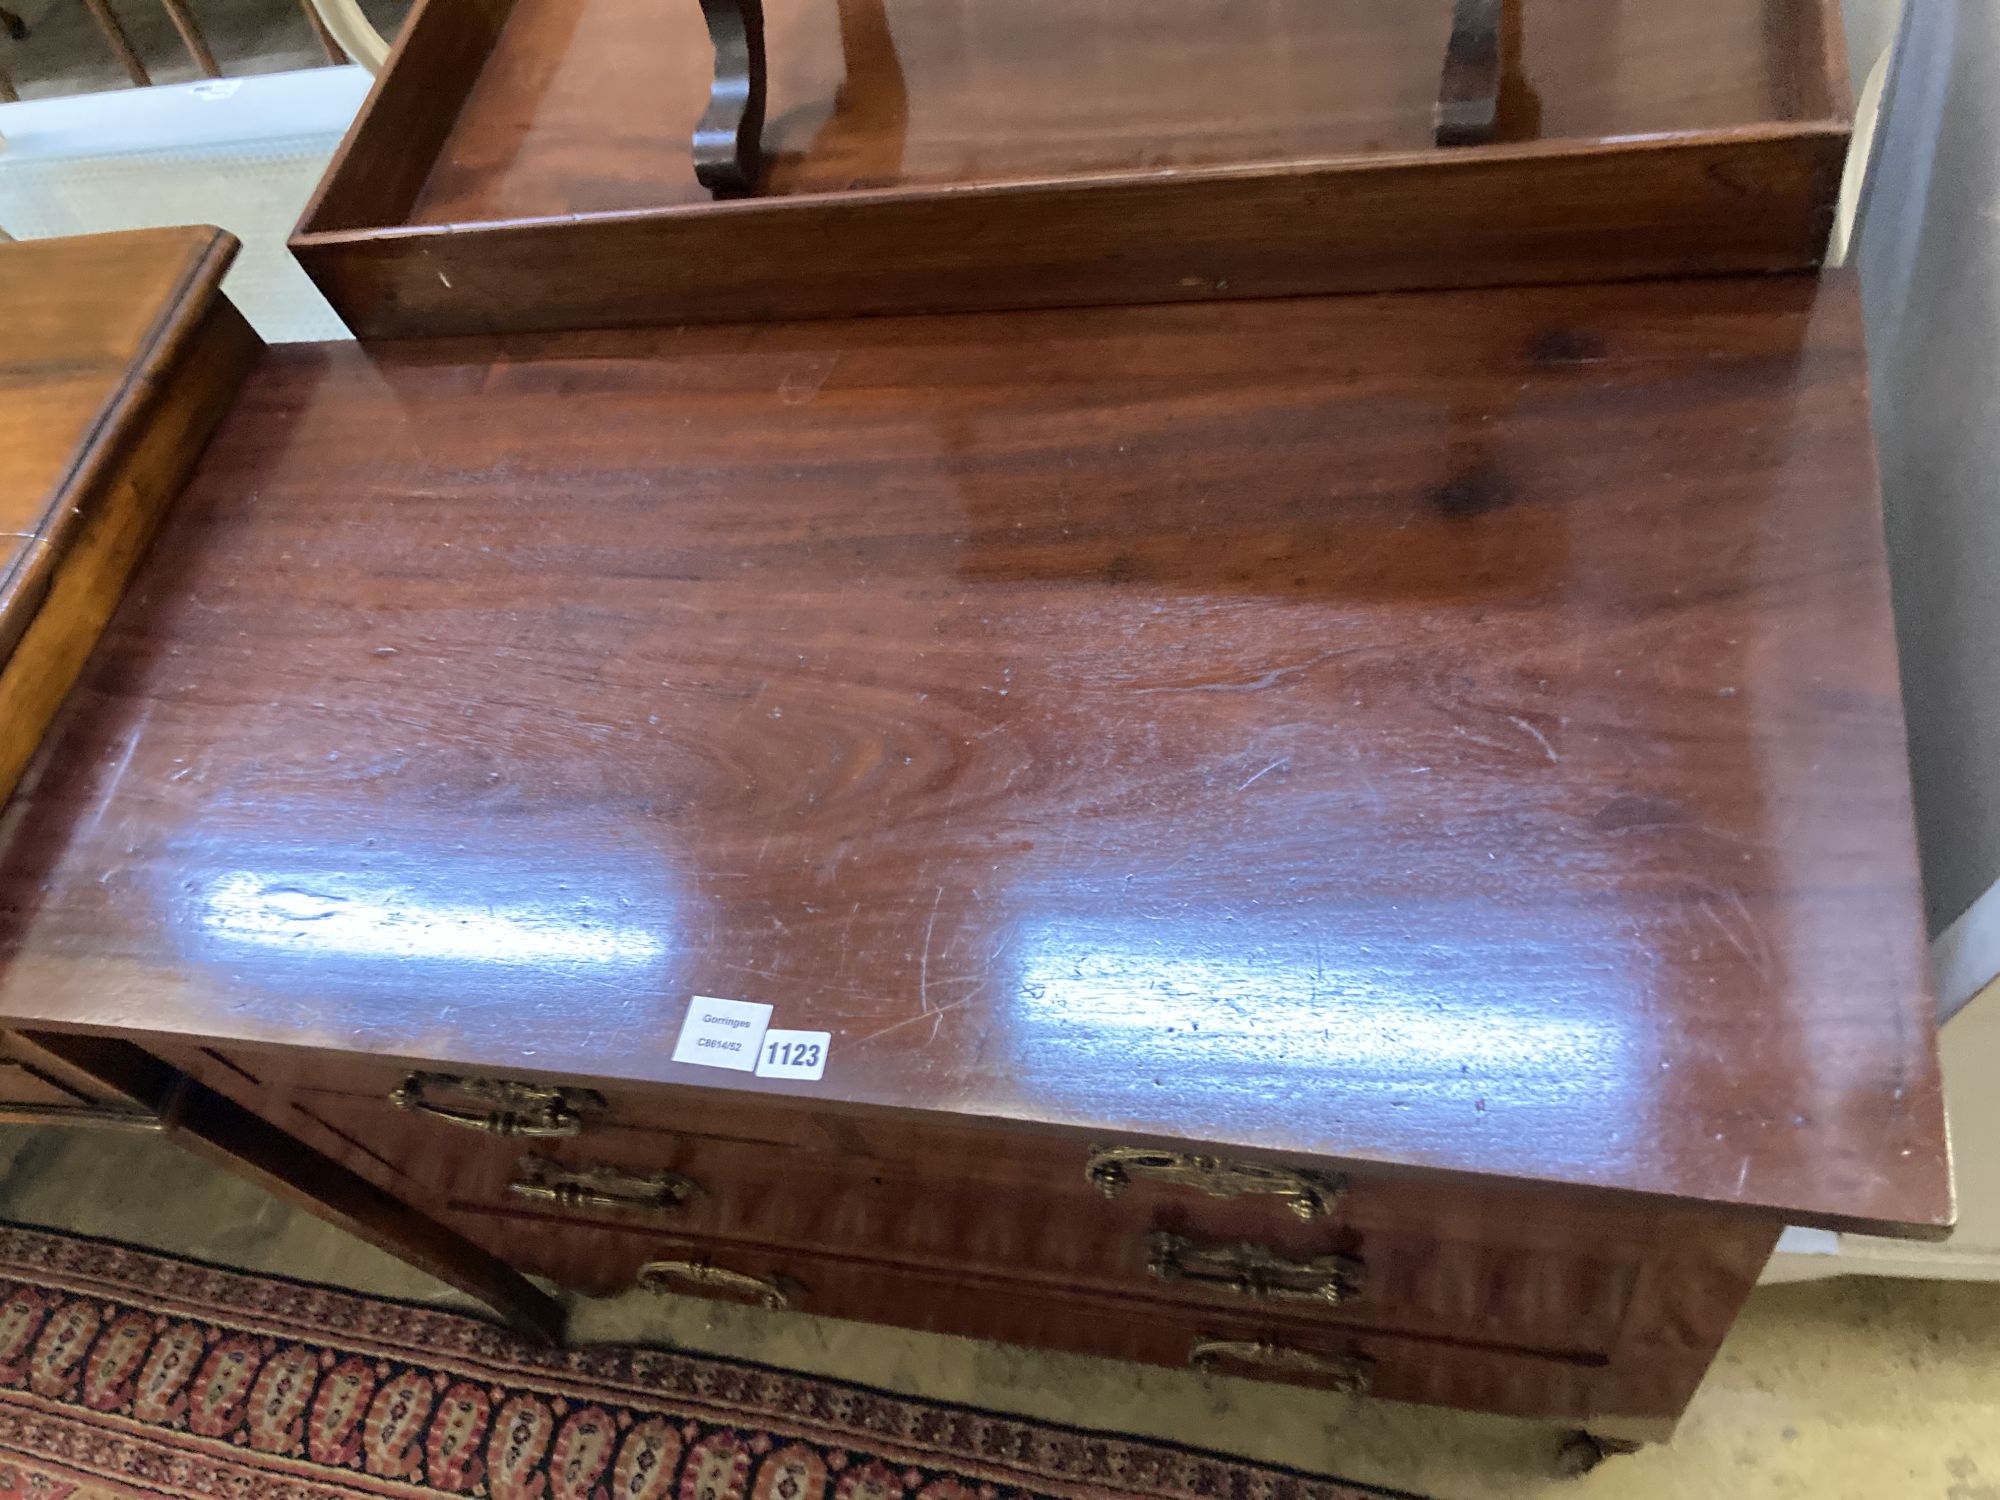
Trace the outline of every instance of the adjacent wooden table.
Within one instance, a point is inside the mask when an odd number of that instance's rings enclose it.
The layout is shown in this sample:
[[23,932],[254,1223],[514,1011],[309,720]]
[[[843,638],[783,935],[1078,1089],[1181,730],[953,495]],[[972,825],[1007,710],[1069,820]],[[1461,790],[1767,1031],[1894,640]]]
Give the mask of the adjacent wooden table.
[[[116,604],[132,567],[233,396],[260,343],[218,288],[237,243],[219,229],[185,228],[50,241],[0,242],[0,799],[11,793]],[[87,1082],[69,1076],[11,1040],[0,1036],[0,1118],[128,1125],[150,1123]]]
[[[0,847],[0,1012],[84,1064],[134,1044],[498,1259],[593,1291],[643,1284],[1092,1352],[1341,1385],[1657,1436],[1686,1403],[1783,1223],[1938,1235],[1952,1214],[1858,316],[1852,281],[1800,276],[268,350],[112,624]],[[772,1027],[828,1034],[822,1078],[767,1078],[673,1060],[693,996],[770,1005]]]
[[114,606],[131,568],[230,401],[260,342],[218,288],[237,242],[219,229],[194,227],[0,244],[0,580],[0,797],[10,791]]

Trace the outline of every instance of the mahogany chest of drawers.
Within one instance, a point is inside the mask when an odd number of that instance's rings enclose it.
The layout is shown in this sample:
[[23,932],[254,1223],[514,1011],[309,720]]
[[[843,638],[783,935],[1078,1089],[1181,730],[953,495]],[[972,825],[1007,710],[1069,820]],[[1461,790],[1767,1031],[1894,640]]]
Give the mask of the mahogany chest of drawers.
[[[214,1148],[249,1121],[253,1165],[534,1324],[548,1311],[517,1270],[590,1292],[637,1286],[1658,1434],[1685,1405],[1784,1223],[1941,1234],[1951,1210],[1856,298],[1849,280],[1778,277],[269,350],[252,374],[8,814],[0,847],[0,1016]],[[767,1075],[676,1058],[702,996],[768,1009]]]

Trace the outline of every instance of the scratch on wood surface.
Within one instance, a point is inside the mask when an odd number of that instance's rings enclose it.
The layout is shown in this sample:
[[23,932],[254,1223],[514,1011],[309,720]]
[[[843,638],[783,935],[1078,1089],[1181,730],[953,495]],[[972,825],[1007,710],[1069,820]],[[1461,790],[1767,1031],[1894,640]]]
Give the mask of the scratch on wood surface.
[[779,399],[785,404],[794,406],[809,404],[814,401],[829,379],[842,356],[835,353],[829,360],[811,359],[787,372],[781,381],[778,390]]
[[1273,762],[1251,776],[1239,785],[1238,792],[1243,791],[1266,775],[1289,764],[1289,756]]
[[927,922],[925,936],[919,964],[919,989],[920,1015],[931,1013],[928,998],[928,964],[934,928],[942,898],[944,888],[939,886]]
[[[1740,895],[1732,891],[1714,891],[1697,902],[1697,907],[1710,922],[1753,967],[1761,978],[1768,980],[1772,977],[1771,957],[1755,927],[1754,919]],[[1716,896],[1729,898],[1749,935],[1723,915],[1710,901]]]
[[859,1039],[859,1044],[868,1042],[922,1020],[927,1015],[935,1017],[933,1032],[935,1038],[937,1024],[945,1014],[968,1005],[976,996],[967,997],[938,1008],[934,1011],[926,1010],[893,1023]]
[[134,726],[123,750],[105,785],[106,792],[93,811],[84,829],[85,834],[94,833],[111,801],[110,794],[118,787],[133,759],[146,724],[151,714],[151,704],[142,713],[138,724]]
[[1533,723],[1518,715],[1507,715],[1510,721],[1537,741],[1551,763],[1558,763],[1559,756],[1546,736]]
[[1304,662],[1272,669],[1255,677],[1209,682],[1170,684],[1130,689],[1133,696],[1185,692],[1251,692],[1274,686],[1290,678],[1307,672],[1333,659],[1364,649],[1360,647],[1345,647],[1324,652]]

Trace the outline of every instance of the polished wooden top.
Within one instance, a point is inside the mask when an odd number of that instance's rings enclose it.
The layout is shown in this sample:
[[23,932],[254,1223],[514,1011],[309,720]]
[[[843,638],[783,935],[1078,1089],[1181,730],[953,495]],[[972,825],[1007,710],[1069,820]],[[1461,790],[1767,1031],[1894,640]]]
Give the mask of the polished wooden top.
[[[1450,0],[1160,0],[1115,4],[1043,0],[765,0],[770,74],[762,196],[1041,179],[1430,149],[1453,6]],[[708,203],[691,169],[690,135],[711,87],[712,51],[696,5],[659,7],[653,0],[516,0],[409,218],[428,225]],[[1501,123],[1505,141],[1617,138],[1845,117],[1828,76],[1843,69],[1832,0],[1513,0]]]
[[236,248],[233,238],[213,228],[187,227],[46,240],[0,241],[0,660],[4,660],[38,609],[65,552],[85,523],[96,476],[126,434],[125,425],[160,371],[172,342],[191,332]]
[[[1950,1199],[1855,286],[1777,277],[271,350],[164,531],[5,830],[0,1015],[359,1052],[486,1070],[646,1080],[799,1099],[1638,1191],[1828,1222],[1940,1225]],[[833,1033],[822,1082],[772,1082],[668,1060],[692,994],[771,1003],[777,1026]]]

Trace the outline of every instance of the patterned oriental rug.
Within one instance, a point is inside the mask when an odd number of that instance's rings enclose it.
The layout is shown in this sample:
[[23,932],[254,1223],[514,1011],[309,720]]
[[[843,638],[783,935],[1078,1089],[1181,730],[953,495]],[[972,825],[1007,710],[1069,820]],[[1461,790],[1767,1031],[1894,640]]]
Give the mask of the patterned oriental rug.
[[924,1400],[729,1359],[637,1347],[537,1348],[476,1317],[182,1259],[111,1242],[0,1224],[0,1500],[182,1500],[351,1500],[356,1497],[476,1496],[496,1500],[874,1500],[1380,1500],[1384,1491],[1115,1433],[1088,1431]]

